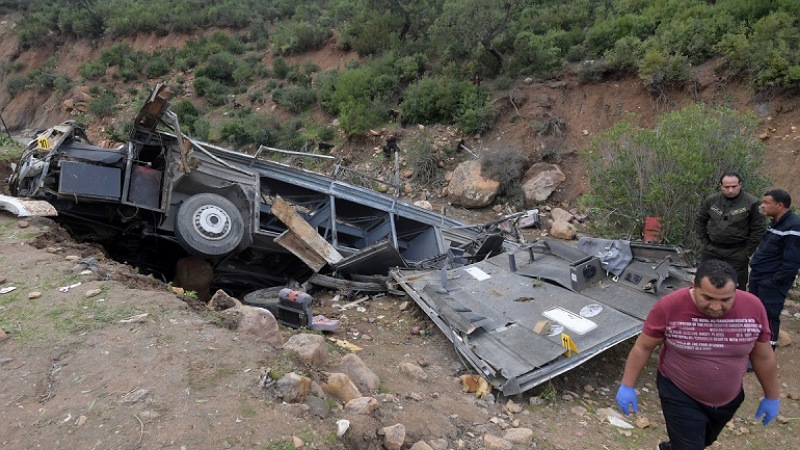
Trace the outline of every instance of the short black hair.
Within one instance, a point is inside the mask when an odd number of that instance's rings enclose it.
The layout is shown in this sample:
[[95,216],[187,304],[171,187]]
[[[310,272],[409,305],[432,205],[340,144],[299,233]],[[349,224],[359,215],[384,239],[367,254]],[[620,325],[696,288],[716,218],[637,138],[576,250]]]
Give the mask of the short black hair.
[[696,269],[694,283],[699,286],[703,278],[707,278],[715,288],[723,288],[729,281],[733,281],[734,285],[738,283],[736,271],[732,265],[724,261],[716,259],[710,259],[701,263]]
[[736,177],[741,185],[742,181],[741,176],[736,172],[730,171],[722,174],[719,179],[719,183],[721,184],[723,179],[726,177]]
[[787,191],[780,189],[773,189],[766,192],[763,196],[768,196],[772,197],[775,202],[783,204],[785,208],[791,208],[791,195]]

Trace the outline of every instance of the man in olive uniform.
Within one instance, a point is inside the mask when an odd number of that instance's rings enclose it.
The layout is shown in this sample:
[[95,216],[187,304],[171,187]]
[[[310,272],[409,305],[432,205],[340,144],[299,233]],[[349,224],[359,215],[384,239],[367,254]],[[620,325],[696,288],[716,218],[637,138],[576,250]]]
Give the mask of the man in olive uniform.
[[756,197],[741,191],[741,178],[736,172],[727,172],[720,179],[720,192],[712,194],[704,200],[695,219],[694,228],[703,246],[700,261],[719,259],[728,262],[735,268],[739,282],[738,289],[745,290],[747,286],[749,259],[757,247],[765,230],[765,218],[759,211],[760,200]]

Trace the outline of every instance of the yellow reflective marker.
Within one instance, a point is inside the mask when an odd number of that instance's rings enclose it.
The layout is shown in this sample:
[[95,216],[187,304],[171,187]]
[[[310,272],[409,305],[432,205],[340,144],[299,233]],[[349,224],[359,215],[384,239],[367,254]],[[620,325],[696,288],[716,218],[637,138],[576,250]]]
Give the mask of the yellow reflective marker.
[[573,352],[578,354],[579,352],[573,340],[568,334],[561,333],[562,346],[568,350],[564,353],[566,357],[571,357]]
[[37,145],[38,149],[49,150],[51,146],[51,144],[48,138],[44,137],[40,137],[38,138],[37,139]]

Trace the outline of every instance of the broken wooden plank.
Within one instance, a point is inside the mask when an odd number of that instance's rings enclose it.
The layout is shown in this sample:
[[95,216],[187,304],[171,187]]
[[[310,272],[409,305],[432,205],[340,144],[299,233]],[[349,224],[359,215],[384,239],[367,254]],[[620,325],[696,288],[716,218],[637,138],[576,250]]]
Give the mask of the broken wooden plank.
[[[271,212],[288,227],[294,236],[284,238],[276,241],[297,256],[316,271],[322,268],[317,262],[312,266],[308,261],[315,261],[322,260],[330,264],[334,264],[342,260],[343,256],[330,244],[304,219],[289,204],[278,196],[271,206]],[[290,236],[286,232],[280,236]]]
[[280,245],[288,250],[300,259],[315,272],[319,272],[328,262],[323,258],[306,242],[291,230],[287,230],[274,239],[274,242]]

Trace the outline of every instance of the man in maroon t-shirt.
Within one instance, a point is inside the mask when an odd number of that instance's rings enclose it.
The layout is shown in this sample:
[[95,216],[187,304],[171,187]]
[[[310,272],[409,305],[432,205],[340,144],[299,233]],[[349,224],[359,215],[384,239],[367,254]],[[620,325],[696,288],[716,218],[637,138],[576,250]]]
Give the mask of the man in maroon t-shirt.
[[764,307],[758,298],[751,294],[737,289],[736,271],[729,263],[712,259],[698,265],[692,286],[664,296],[653,306],[646,319],[643,330],[630,351],[616,399],[623,413],[638,412],[638,400],[633,386],[654,350],[663,344],[659,354],[657,382],[661,404],[670,440],[659,443],[658,450],[700,450],[712,444],[744,400],[743,379],[750,361],[765,394],[755,415],[766,425],[779,413],[779,387],[776,358],[771,346],[769,323]]

